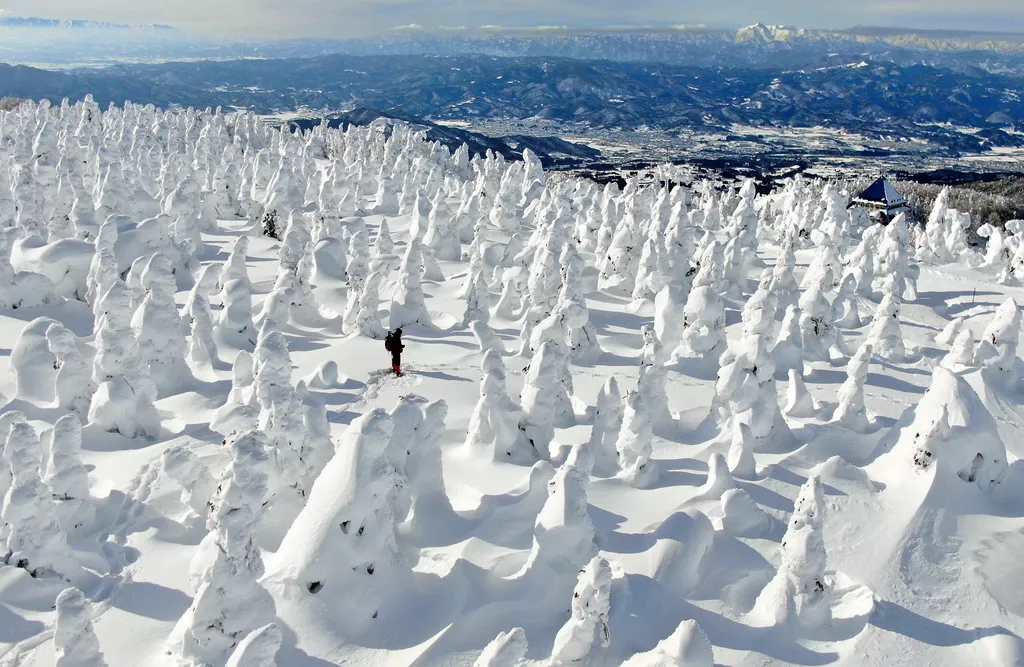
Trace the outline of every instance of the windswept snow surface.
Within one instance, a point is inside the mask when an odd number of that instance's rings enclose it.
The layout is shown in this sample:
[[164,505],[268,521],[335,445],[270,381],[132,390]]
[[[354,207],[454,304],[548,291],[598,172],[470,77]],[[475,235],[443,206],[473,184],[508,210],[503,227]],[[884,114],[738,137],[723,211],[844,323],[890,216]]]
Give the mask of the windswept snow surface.
[[[771,196],[755,196],[753,188],[607,186],[549,176],[531,155],[516,163],[450,152],[398,127],[283,135],[248,116],[159,111],[135,106],[103,112],[91,101],[62,108],[26,105],[0,118],[0,420],[0,555],[13,552],[0,566],[0,667],[50,667],[58,657],[57,595],[76,587],[106,663],[113,667],[223,664],[288,666],[654,665],[1021,666],[1024,662],[1024,390],[1017,351],[1023,290],[1007,268],[1024,238],[1000,232],[994,253],[962,246],[954,233],[924,235],[901,220],[881,229],[845,209],[846,194],[796,179]],[[74,246],[106,258],[62,279],[10,268],[11,248]],[[396,317],[404,327],[403,376],[394,377],[380,335]],[[183,648],[175,627],[200,615],[216,645]],[[126,425],[146,419],[146,428],[110,433],[89,417],[99,399]],[[963,213],[940,210],[929,223],[954,232]],[[864,342],[885,339],[903,351],[884,357]],[[643,443],[616,453],[620,429]],[[589,332],[592,355],[577,355],[580,332]],[[822,247],[835,259],[831,274],[820,271]],[[679,286],[670,299],[653,299],[669,283]],[[478,342],[488,327],[501,345]],[[842,314],[828,309],[842,291]]]

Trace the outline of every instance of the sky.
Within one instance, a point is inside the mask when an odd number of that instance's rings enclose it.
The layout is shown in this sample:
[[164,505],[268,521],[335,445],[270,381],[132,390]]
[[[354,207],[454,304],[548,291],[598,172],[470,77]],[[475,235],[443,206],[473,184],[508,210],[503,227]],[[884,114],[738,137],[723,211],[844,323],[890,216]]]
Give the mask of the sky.
[[732,0],[726,3],[703,0],[647,0],[635,3],[616,0],[286,0],[62,0],[0,0],[0,4],[10,15],[65,19],[85,19],[135,24],[164,23],[192,32],[238,37],[358,37],[379,34],[397,26],[416,24],[427,27],[496,25],[516,27],[546,25],[588,28],[615,26],[656,26],[704,24],[714,27],[738,27],[755,23],[776,23],[811,28],[846,28],[860,25],[973,30],[1024,31],[1024,0],[926,0]]

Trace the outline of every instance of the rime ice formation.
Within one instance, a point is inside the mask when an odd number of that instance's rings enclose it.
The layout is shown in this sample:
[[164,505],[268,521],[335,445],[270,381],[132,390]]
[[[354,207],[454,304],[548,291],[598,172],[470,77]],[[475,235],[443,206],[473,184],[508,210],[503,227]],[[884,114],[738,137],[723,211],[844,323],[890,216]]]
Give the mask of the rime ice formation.
[[89,600],[76,588],[68,588],[57,597],[55,606],[56,614],[53,636],[53,640],[56,651],[56,667],[106,667],[106,662],[100,649],[100,645],[91,622],[92,606]]
[[812,475],[801,489],[780,548],[780,564],[775,576],[758,597],[754,612],[770,624],[798,625],[813,628],[819,627],[830,620],[829,595],[829,580],[826,574],[826,554],[823,540],[824,494],[820,478]]

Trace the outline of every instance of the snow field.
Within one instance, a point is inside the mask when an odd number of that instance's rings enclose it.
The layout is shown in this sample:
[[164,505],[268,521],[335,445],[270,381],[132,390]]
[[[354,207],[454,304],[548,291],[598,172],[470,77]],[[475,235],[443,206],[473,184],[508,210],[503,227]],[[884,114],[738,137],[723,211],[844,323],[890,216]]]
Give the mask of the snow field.
[[[468,665],[1015,665],[1022,658],[1024,386],[1018,350],[1022,225],[988,230],[983,251],[966,245],[965,217],[940,199],[926,226],[874,225],[833,186],[794,179],[776,193],[759,197],[750,182],[718,190],[709,182],[671,188],[629,180],[622,189],[546,173],[529,153],[521,163],[449,152],[396,125],[287,135],[242,114],[167,112],[130,105],[104,112],[90,101],[61,107],[29,104],[1,115],[0,326],[10,366],[1,376],[0,538],[7,548],[0,570],[0,665]],[[406,376],[393,377],[381,339],[394,326],[404,327]]]

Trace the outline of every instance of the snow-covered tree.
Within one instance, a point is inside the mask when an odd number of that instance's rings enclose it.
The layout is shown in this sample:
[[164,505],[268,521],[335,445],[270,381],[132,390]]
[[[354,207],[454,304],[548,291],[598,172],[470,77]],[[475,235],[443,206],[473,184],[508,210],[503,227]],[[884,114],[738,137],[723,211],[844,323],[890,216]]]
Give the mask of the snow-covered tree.
[[277,623],[269,623],[247,635],[236,647],[224,667],[277,667],[276,655],[279,650],[283,639],[281,630]]
[[894,280],[886,280],[886,286],[883,298],[875,313],[865,340],[872,345],[875,353],[882,358],[894,361],[901,361],[906,357],[906,352],[899,320],[901,305],[899,296],[893,292]]
[[65,533],[59,524],[57,511],[49,488],[45,486],[40,477],[40,442],[35,430],[26,422],[16,422],[10,426],[4,453],[11,471],[11,484],[5,495],[1,516],[8,527],[6,539],[7,555],[4,560],[7,564],[27,570],[33,577],[54,575],[67,578],[79,573],[79,565],[74,561]]
[[641,331],[644,343],[640,355],[640,364],[637,390],[641,395],[649,412],[652,424],[656,428],[666,428],[673,422],[673,417],[668,407],[668,403],[666,387],[666,371],[664,365],[664,354],[661,344],[650,325],[643,325]]
[[254,376],[255,396],[260,408],[258,423],[270,442],[279,476],[274,480],[297,492],[300,497],[306,496],[312,483],[311,470],[313,454],[310,448],[309,435],[303,421],[303,412],[301,402],[291,382],[292,364],[286,337],[276,327],[272,320],[266,320],[260,332],[254,356]]
[[385,330],[381,322],[379,292],[385,274],[381,268],[376,268],[370,274],[359,290],[357,302],[356,314],[354,319],[353,330],[357,331],[362,335],[376,339],[384,338]]
[[570,404],[562,378],[566,356],[558,344],[551,340],[546,340],[540,347],[531,363],[525,379],[521,395],[521,401],[524,414],[519,427],[524,433],[540,458],[548,459],[549,455],[549,447],[554,437],[555,424],[563,405]]
[[775,576],[758,597],[754,610],[767,622],[773,625],[798,625],[810,628],[820,627],[832,618],[828,599],[830,583],[826,573],[826,555],[823,538],[824,508],[824,493],[820,478],[813,474],[801,488],[787,530],[780,547],[780,564]]
[[[139,356],[138,344],[130,325],[131,317],[131,290],[123,281],[116,280],[101,299],[99,325],[95,338],[96,352],[93,364],[93,380],[98,387],[90,405],[88,419],[99,427],[131,438],[141,435],[154,437],[159,433],[160,419],[155,407],[156,389],[150,378],[148,368]],[[180,321],[175,317],[173,327],[180,328]]]
[[393,329],[418,323],[428,327],[432,325],[429,313],[426,308],[422,287],[424,267],[422,243],[413,238],[407,246],[400,268],[399,277],[391,303],[390,328]]
[[230,446],[232,458],[213,502],[208,521],[215,545],[214,557],[200,577],[201,583],[190,607],[180,619],[172,635],[172,649],[193,664],[224,664],[238,644],[250,633],[274,620],[277,616],[274,600],[258,581],[264,569],[255,533],[258,520],[268,493],[266,466],[266,440],[257,432],[249,432],[233,441]]
[[721,357],[721,365],[716,384],[716,394],[714,402],[723,424],[747,423],[755,439],[761,440],[784,432],[786,427],[779,408],[777,389],[774,376],[775,368],[772,357],[767,351],[762,336],[749,336],[738,341]]
[[473,667],[520,667],[523,663],[528,650],[528,644],[525,631],[519,626],[510,631],[501,633],[488,644],[473,664]]
[[681,343],[684,326],[684,318],[683,313],[686,305],[688,292],[681,286],[674,281],[665,285],[657,294],[654,300],[654,330],[655,334],[661,342],[666,353],[671,357]]
[[1008,298],[996,310],[985,330],[976,348],[974,362],[975,364],[999,373],[1000,379],[1009,387],[1015,386],[1021,376],[1021,362],[1017,355],[1017,345],[1021,327],[1021,312],[1014,299]]
[[788,375],[787,399],[783,410],[789,417],[806,418],[815,416],[817,410],[816,405],[801,376],[796,369],[790,369]]
[[968,327],[965,326],[960,329],[952,343],[950,350],[940,363],[944,367],[957,371],[961,370],[965,367],[969,367],[974,365],[975,355],[975,343],[972,332]]
[[191,334],[188,341],[186,353],[186,359],[193,372],[209,372],[215,368],[215,362],[219,360],[214,333],[213,321],[209,306],[205,298],[200,294],[196,294],[192,300],[188,312],[191,328]]
[[803,319],[801,310],[795,305],[791,305],[787,308],[781,324],[779,335],[771,352],[772,358],[775,364],[777,376],[781,373],[784,378],[790,370],[796,370],[802,374],[804,366],[803,347],[801,320]]
[[252,297],[251,292],[245,281],[234,279],[224,283],[220,297],[222,307],[215,330],[215,339],[219,345],[238,350],[251,350],[256,342],[256,330],[253,323],[252,314]]
[[752,480],[756,475],[756,462],[754,454],[754,439],[749,426],[745,423],[739,422],[734,425],[732,438],[725,462],[731,475]]
[[56,408],[73,411],[82,416],[87,415],[92,397],[96,389],[89,366],[78,344],[78,337],[60,323],[53,323],[46,329],[46,338],[50,351],[54,354],[58,367],[55,380],[54,392],[56,397]]
[[651,459],[653,451],[653,437],[651,416],[644,397],[639,391],[631,391],[626,394],[623,420],[616,443],[620,472],[620,476],[629,483],[639,488],[649,488],[658,481],[658,467]]
[[561,578],[574,576],[598,553],[594,541],[595,529],[588,513],[587,490],[593,460],[588,460],[583,445],[575,445],[548,485],[548,497],[535,522],[533,543],[529,557],[518,576],[524,576],[538,570],[547,570],[544,581],[550,582],[550,570]]
[[660,642],[650,651],[635,654],[623,663],[621,667],[715,667],[712,644],[704,632],[693,619],[683,620],[670,636]]
[[859,328],[862,324],[857,303],[856,288],[856,281],[852,274],[847,274],[842,280],[836,297],[832,304],[832,321],[836,326],[854,329]]
[[504,368],[500,353],[491,348],[484,353],[481,368],[483,375],[480,387],[480,397],[470,416],[469,425],[467,429],[466,446],[471,449],[482,448],[496,461],[505,461],[520,464],[531,464],[538,459],[538,453],[529,442],[524,432],[520,428],[521,410],[508,395]]
[[568,665],[586,660],[595,647],[608,647],[612,641],[609,626],[610,600],[612,577],[611,568],[607,560],[600,556],[595,556],[580,572],[571,603],[571,617],[556,634],[552,650],[551,665]]
[[89,481],[87,469],[81,460],[82,428],[79,418],[74,414],[65,414],[54,425],[50,443],[48,462],[43,481],[49,488],[56,505],[59,520],[62,526],[67,532],[91,525],[96,516],[89,490]]
[[868,418],[864,403],[864,388],[869,367],[873,353],[873,345],[869,342],[864,342],[851,359],[847,367],[847,378],[838,391],[838,404],[833,416],[833,420],[852,430],[865,430],[868,425]]
[[594,457],[596,474],[604,476],[614,476],[618,471],[618,451],[616,447],[624,417],[624,407],[616,377],[608,377],[599,392],[594,413],[594,419],[588,446]]
[[801,311],[800,324],[803,354],[805,359],[812,361],[827,361],[831,359],[830,351],[836,342],[836,330],[832,322],[832,306],[825,295],[820,283],[814,282],[800,297],[799,304]]
[[378,617],[386,619],[405,599],[411,585],[409,567],[396,541],[395,524],[401,517],[396,516],[394,499],[408,483],[389,460],[388,449],[396,424],[388,413],[378,407],[353,421],[343,435],[336,454],[321,474],[305,507],[288,530],[276,555],[268,580],[295,599],[319,594],[318,603],[326,606],[333,618],[344,623],[346,629],[365,630]]
[[689,295],[683,313],[683,330],[679,351],[684,356],[701,357],[715,361],[726,349],[725,328],[725,311],[720,297],[709,285],[696,286]]
[[387,255],[391,255],[394,251],[394,242],[391,236],[389,225],[386,219],[382,219],[374,243],[374,250],[377,257]]
[[965,323],[965,317],[956,317],[947,324],[940,333],[935,336],[934,341],[941,345],[951,346],[959,335]]
[[201,462],[192,450],[182,445],[175,445],[165,450],[161,457],[162,467],[165,473],[181,487],[181,501],[184,506],[192,510],[197,517],[206,517],[211,499],[217,490],[218,482],[211,473],[208,467]]
[[159,392],[165,395],[181,387],[192,375],[185,361],[186,342],[181,325],[181,320],[174,298],[176,287],[173,263],[164,253],[156,253],[149,260],[140,278],[147,294],[132,317],[131,323],[139,346],[140,359],[145,365]]
[[106,662],[100,649],[100,645],[92,625],[92,605],[82,592],[75,588],[67,588],[57,596],[55,604],[56,615],[53,633],[53,639],[56,657],[55,667],[106,667]]

